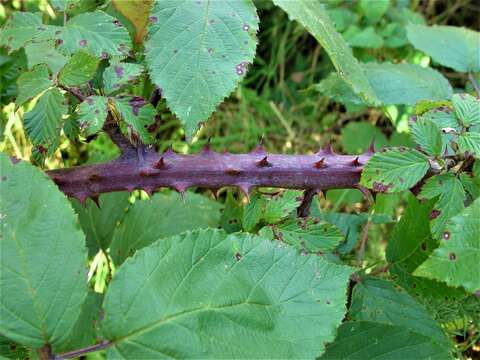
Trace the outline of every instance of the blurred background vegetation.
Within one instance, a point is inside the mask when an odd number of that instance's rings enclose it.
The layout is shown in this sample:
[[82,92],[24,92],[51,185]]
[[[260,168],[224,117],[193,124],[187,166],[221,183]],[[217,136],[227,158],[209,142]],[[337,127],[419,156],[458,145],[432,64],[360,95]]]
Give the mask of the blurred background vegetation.
[[[261,140],[268,151],[283,153],[312,153],[331,142],[335,150],[342,153],[357,154],[365,151],[373,141],[377,147],[398,145],[413,146],[408,130],[408,120],[415,110],[408,106],[391,106],[372,110],[360,105],[350,104],[344,105],[332,100],[327,91],[320,91],[317,85],[334,70],[329,58],[315,39],[298,24],[289,20],[286,14],[269,1],[256,0],[260,20],[259,42],[255,60],[243,82],[204,125],[189,145],[186,141],[180,122],[170,113],[164,101],[157,106],[160,114],[158,148],[163,151],[170,145],[178,152],[193,153],[209,142],[216,151],[228,150],[235,153],[251,151]],[[405,27],[408,23],[464,26],[478,31],[480,27],[480,2],[473,0],[361,0],[355,1],[329,0],[323,2],[336,26],[353,49],[354,54],[362,63],[372,61],[429,65],[431,59],[408,44]],[[386,238],[394,222],[402,212],[407,194],[377,196],[374,206],[370,207],[358,190],[332,190],[320,195],[316,205],[319,212],[343,212],[363,216],[360,222],[363,226],[359,237],[368,237],[365,259],[371,267],[383,262]],[[29,103],[16,111],[13,101],[16,95],[16,79],[26,67],[26,59],[23,50],[8,55],[5,49],[0,48],[0,125],[1,129],[0,150],[21,159],[34,162],[38,160],[38,149],[33,149],[22,128],[22,115],[33,106]],[[47,158],[43,166],[48,169],[105,161],[115,157],[119,152],[105,135],[83,141],[71,140],[65,134],[56,152]],[[0,25],[4,23],[11,12],[23,10],[42,12],[45,20],[53,24],[64,22],[55,13],[47,0],[9,0],[0,2]],[[434,64],[436,68],[449,80],[455,91],[468,92],[473,91],[466,74],[460,74]],[[458,309],[432,305],[435,315],[441,322],[457,321]],[[459,333],[459,343],[465,342],[462,351],[471,351],[480,336],[466,337],[458,328],[465,324],[452,323],[448,326]],[[115,14],[114,6],[103,0],[84,0],[80,12],[104,4],[108,13]],[[140,81],[132,90],[133,94],[148,97],[152,85],[147,81]],[[107,272],[105,265],[101,271],[97,271],[97,291],[102,292]]]

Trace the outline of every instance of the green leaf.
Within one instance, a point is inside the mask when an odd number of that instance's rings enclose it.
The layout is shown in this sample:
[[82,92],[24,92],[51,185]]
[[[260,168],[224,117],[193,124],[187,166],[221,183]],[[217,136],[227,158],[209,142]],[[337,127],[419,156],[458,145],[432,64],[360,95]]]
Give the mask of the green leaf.
[[323,222],[319,222],[319,220],[310,218],[306,219],[297,219],[293,217],[289,217],[287,220],[277,225],[272,225],[271,227],[276,238],[289,244],[299,249],[309,253],[326,252],[334,250],[345,238],[344,236],[334,225]]
[[136,78],[140,76],[143,70],[142,66],[138,64],[130,63],[112,62],[110,66],[106,68],[103,75],[104,87],[106,93],[110,94],[118,90],[122,87],[129,84],[136,80]]
[[384,105],[405,104],[412,105],[421,100],[442,100],[450,98],[452,94],[452,89],[446,78],[437,71],[430,68],[425,68],[415,64],[368,63],[363,65],[369,81],[377,96]]
[[201,230],[161,240],[142,250],[120,267],[109,287],[104,304],[105,317],[102,323],[102,333],[115,344],[108,351],[108,357],[158,358],[166,356],[176,358],[278,358],[287,356],[291,358],[313,358],[323,352],[325,342],[333,340],[336,328],[344,316],[347,287],[351,270],[348,266],[330,264],[316,256],[301,256],[295,250],[249,234],[228,234],[217,230]]
[[342,255],[350,253],[356,245],[358,241],[358,236],[360,231],[360,227],[367,222],[367,216],[361,216],[354,214],[337,213],[331,212],[327,212],[325,213],[321,213],[319,217],[322,220],[335,225],[345,235],[346,241],[338,246],[337,251]]
[[443,146],[442,135],[440,129],[436,123],[428,119],[420,117],[415,121],[410,124],[410,128],[413,136],[417,144],[428,154],[434,156],[439,156],[443,154]]
[[368,0],[360,0],[358,4],[363,13],[368,21],[375,22],[381,19],[383,15],[387,12],[390,4],[390,0],[374,0],[376,1]]
[[53,36],[53,27],[42,25],[41,13],[34,13],[14,11],[0,32],[0,46],[6,46],[9,52],[17,50],[23,47],[26,43],[30,42],[34,39],[47,39],[51,36]]
[[480,277],[478,273],[478,265],[480,262],[480,199],[477,199],[468,207],[449,221],[443,231],[439,247],[435,249],[431,257],[424,262],[413,274],[446,282],[449,286],[462,286],[468,291],[472,293],[480,290]]
[[6,154],[0,153],[0,167],[2,171],[0,191],[0,207],[2,215],[0,221],[2,236],[0,243],[1,259],[0,274],[0,332],[13,341],[31,348],[38,348],[49,342],[55,349],[63,342],[74,325],[80,313],[80,306],[87,294],[86,278],[86,254],[84,237],[75,222],[75,215],[66,197],[42,171],[25,162],[20,162],[14,165]]
[[427,336],[410,331],[404,327],[400,326],[387,325],[366,321],[344,322],[338,329],[338,334],[334,343],[327,346],[326,352],[320,359],[327,360],[350,359],[354,360],[373,359],[389,360],[408,359],[414,359],[443,360],[452,358],[449,350],[437,343]]
[[469,133],[464,133],[460,135],[457,139],[457,143],[460,151],[464,153],[467,152],[474,155],[476,158],[480,158],[480,133],[476,132],[467,132]]
[[480,125],[480,100],[468,94],[454,94],[452,97],[452,101],[457,118],[460,120],[460,123],[466,126],[471,126]]
[[192,193],[186,194],[185,203],[177,193],[172,192],[167,195],[163,194],[155,194],[150,200],[138,201],[131,207],[121,223],[115,231],[113,237],[110,249],[110,253],[115,264],[120,265],[129,257],[133,255],[135,251],[150,245],[158,239],[178,234],[188,230],[211,227],[215,228],[219,226],[221,205],[218,203],[198,194]]
[[123,219],[129,206],[128,198],[129,194],[125,192],[115,192],[100,195],[98,201],[99,205],[95,204],[93,200],[89,199],[84,207],[77,199],[71,201],[82,229],[86,236],[86,243],[88,250],[89,256],[92,257],[101,249],[106,251],[110,246],[114,232],[117,226]]
[[145,144],[149,144],[154,141],[154,137],[149,132],[147,128],[155,122],[156,109],[151,104],[146,102],[142,97],[120,97],[113,99],[113,102],[122,119],[128,124],[141,139]]
[[264,198],[261,194],[257,193],[250,197],[250,201],[246,206],[244,210],[243,217],[243,228],[247,231],[252,231],[256,225],[260,223],[262,219],[262,217],[266,203]]
[[341,140],[340,142],[345,153],[352,154],[360,154],[367,150],[374,140],[375,148],[380,148],[388,144],[388,140],[381,130],[370,123],[366,122],[349,122],[346,126],[342,127],[341,134]]
[[85,13],[72,17],[56,36],[58,43],[60,41],[59,50],[67,54],[73,54],[80,49],[98,57],[105,58],[113,56],[125,56],[131,48],[131,41],[127,30],[113,17],[100,10],[97,10],[93,12]]
[[80,128],[86,136],[92,135],[98,132],[103,126],[107,116],[107,98],[100,96],[93,95],[86,98],[79,106],[79,112],[78,121]]
[[407,32],[408,40],[418,49],[431,56],[433,60],[440,64],[454,69],[459,72],[480,72],[480,53],[478,50],[478,45],[480,41],[480,33],[464,28],[449,26],[426,26],[409,24],[407,27]]
[[237,232],[242,230],[242,221],[244,212],[243,207],[234,197],[231,191],[227,191],[226,199],[224,204],[224,208],[221,217],[220,221],[220,225],[222,229],[229,233]]
[[148,39],[145,44],[146,54],[145,59],[153,82],[160,87],[169,107],[180,119],[185,129],[186,136],[190,139],[197,129],[200,122],[206,121],[219,103],[233,91],[246,72],[249,63],[253,61],[256,45],[256,33],[258,29],[258,19],[254,5],[251,1],[226,0],[228,1],[214,1],[190,2],[174,1],[170,2],[156,1],[151,13]]
[[49,77],[48,67],[45,65],[39,65],[30,70],[31,71],[24,72],[20,75],[17,81],[18,87],[18,95],[16,99],[16,107],[20,106],[27,101],[37,96],[52,86],[53,84],[52,80]]
[[437,197],[439,197],[435,204],[431,216],[431,231],[435,238],[439,238],[440,237],[446,223],[450,218],[464,209],[465,191],[459,179],[453,173],[446,173],[429,178],[425,183],[419,195],[422,198],[431,199]]
[[274,224],[286,217],[299,206],[303,199],[302,195],[302,191],[298,190],[287,190],[279,194],[272,196],[265,206],[263,218],[268,224]]
[[51,88],[43,93],[38,100],[33,109],[24,115],[24,123],[27,134],[35,145],[41,145],[54,144],[59,139],[62,120],[62,116],[67,112],[67,108],[64,102],[64,95],[56,88]]
[[58,352],[64,352],[71,351],[93,345],[97,342],[97,338],[99,338],[99,334],[97,334],[97,327],[98,327],[101,315],[101,307],[103,298],[102,294],[90,291],[87,296],[84,303],[82,304],[80,316],[78,318],[75,325],[69,335],[67,340],[60,346]]
[[361,184],[378,192],[399,192],[413,187],[418,181],[422,179],[430,167],[428,159],[425,155],[413,149],[403,148],[395,148],[385,149],[381,152],[375,153],[365,166],[361,176]]
[[57,74],[62,67],[68,62],[68,58],[56,50],[55,43],[54,39],[53,40],[45,41],[26,44],[24,48],[28,63],[28,68],[31,68],[38,64],[46,64],[49,68],[53,74]]
[[323,7],[323,5],[318,2],[307,0],[299,0],[295,1],[287,0],[274,0],[274,3],[286,11],[290,18],[299,22],[314,36],[329,56],[338,73],[342,78],[364,102],[371,104],[378,104],[379,100],[367,79],[362,68],[358,62],[354,57],[351,50],[340,34],[336,30]]
[[87,53],[83,51],[77,51],[70,59],[66,64],[61,70],[58,77],[60,84],[68,86],[75,86],[82,85],[86,83],[93,78],[96,72],[98,66],[99,60],[98,58]]
[[389,325],[394,325],[401,326],[408,330],[430,338],[439,344],[444,345],[447,349],[451,346],[450,342],[446,335],[437,322],[433,319],[424,306],[418,303],[402,289],[398,289],[390,282],[386,280],[372,277],[365,278],[354,287],[352,298],[352,303],[349,314],[350,318],[357,321],[369,321]]
[[347,32],[344,35],[346,40],[352,47],[361,48],[367,48],[378,49],[383,46],[383,38],[374,31],[376,30],[372,27],[367,27],[367,28],[356,31],[351,35]]
[[[452,97],[452,90],[450,85],[446,79],[438,72],[430,68],[425,68],[415,64],[366,63],[361,65],[365,75],[375,94],[379,100],[378,104],[389,105],[399,105],[403,104],[412,105],[422,100],[443,100]],[[315,86],[316,90],[323,94],[343,103],[364,104],[365,102],[345,86],[345,82],[336,74],[332,74]]]
[[[389,263],[399,263],[404,261],[411,257],[417,251],[423,247],[427,248],[427,244],[431,246],[433,242],[430,231],[430,227],[429,216],[433,206],[432,202],[421,202],[412,195],[409,195],[406,210],[402,217],[395,226],[389,238],[386,250],[386,258]],[[425,256],[422,261],[426,259]]]

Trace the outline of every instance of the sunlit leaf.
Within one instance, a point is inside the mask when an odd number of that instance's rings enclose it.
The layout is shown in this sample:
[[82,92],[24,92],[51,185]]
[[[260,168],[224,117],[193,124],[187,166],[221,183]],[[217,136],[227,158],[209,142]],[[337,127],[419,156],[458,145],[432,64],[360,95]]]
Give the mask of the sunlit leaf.
[[231,93],[245,74],[249,64],[253,61],[256,45],[256,33],[258,29],[258,18],[252,1],[225,0],[227,1],[186,1],[156,1],[151,12],[148,39],[145,43],[146,55],[145,59],[153,82],[160,87],[170,109],[176,114],[183,124],[187,138],[191,138],[197,129],[200,122],[206,121],[219,103]]
[[405,148],[396,148],[384,149],[384,151],[375,153],[366,165],[361,176],[361,184],[378,192],[386,192],[386,193],[403,191],[412,187],[425,175],[430,166],[427,157],[421,153],[413,149]]
[[439,248],[435,249],[431,257],[424,262],[415,272],[415,275],[422,276],[443,281],[452,286],[462,286],[470,292],[477,292],[480,288],[480,278],[478,270],[478,265],[480,262],[480,199],[476,199],[472,204],[450,220],[443,230]]
[[277,358],[286,356],[290,358],[314,358],[323,352],[325,342],[333,341],[336,328],[344,316],[347,287],[351,271],[349,267],[328,263],[317,256],[302,256],[294,249],[278,246],[274,242],[247,234],[228,234],[217,230],[201,230],[160,240],[142,250],[120,267],[108,289],[104,304],[105,317],[102,323],[102,333],[115,344],[107,351],[110,357],[156,358],[165,356],[177,358]]
[[80,313],[82,303],[87,294],[86,273],[86,253],[84,236],[76,224],[74,212],[65,196],[41,170],[25,162],[13,164],[7,155],[0,153],[0,166],[2,173],[0,190],[1,228],[0,301],[0,333],[14,341],[34,349],[39,348],[48,342],[55,349],[65,340],[73,327]]

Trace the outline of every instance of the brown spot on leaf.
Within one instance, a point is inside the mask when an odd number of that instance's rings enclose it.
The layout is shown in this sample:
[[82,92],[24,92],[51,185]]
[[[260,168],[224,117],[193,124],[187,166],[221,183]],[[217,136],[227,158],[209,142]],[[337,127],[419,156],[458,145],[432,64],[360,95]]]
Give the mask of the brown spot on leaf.
[[430,212],[429,216],[429,220],[432,220],[436,218],[440,215],[441,211],[436,209],[434,209]]
[[386,193],[392,185],[393,184],[385,184],[377,182],[374,182],[373,185],[373,190],[376,192]]
[[236,260],[239,261],[241,260],[242,256],[238,251],[235,255]]
[[87,44],[87,40],[83,39],[79,41],[79,45],[82,47],[85,47]]
[[455,253],[451,252],[450,254],[449,252],[449,256],[448,254],[450,260],[453,261],[457,259],[455,258],[457,258]]

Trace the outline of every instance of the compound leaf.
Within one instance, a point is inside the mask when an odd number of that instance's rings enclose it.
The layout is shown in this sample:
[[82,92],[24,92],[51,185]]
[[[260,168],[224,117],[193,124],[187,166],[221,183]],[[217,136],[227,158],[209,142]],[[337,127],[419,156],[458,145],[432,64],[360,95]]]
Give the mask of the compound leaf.
[[106,119],[107,115],[107,98],[100,96],[93,95],[86,98],[79,106],[79,112],[78,121],[80,128],[86,136],[95,134],[102,128]]
[[314,358],[323,352],[325,342],[333,340],[336,328],[344,316],[347,287],[351,270],[348,266],[331,264],[314,255],[302,256],[294,249],[278,246],[274,242],[249,234],[230,234],[210,228],[163,239],[140,251],[119,268],[107,292],[104,304],[105,316],[102,325],[102,333],[115,344],[109,349],[108,357],[156,358],[166,356],[178,358],[277,358],[286,356],[292,358]]
[[51,88],[43,93],[39,98],[33,109],[24,115],[24,121],[25,129],[34,144],[41,145],[52,144],[56,142],[59,137],[62,120],[62,116],[67,112],[67,108],[64,102],[64,95],[56,88]]
[[99,62],[98,58],[87,53],[83,51],[77,51],[69,60],[59,73],[58,79],[60,84],[68,86],[75,86],[82,85],[86,83],[94,77]]
[[480,133],[476,132],[468,132],[462,134],[458,137],[456,141],[461,152],[468,152],[478,158],[480,158]]
[[114,232],[110,252],[112,258],[117,265],[122,264],[126,258],[133,255],[136,250],[146,247],[158,239],[178,234],[184,231],[210,227],[218,227],[220,220],[220,204],[198,194],[188,192],[183,203],[179,195],[172,192],[167,195],[163,194],[156,194],[149,200],[136,202],[130,209],[119,226]]
[[464,28],[449,26],[427,26],[411,24],[407,26],[407,36],[409,41],[418,49],[424,52],[439,64],[452,68],[459,72],[480,72],[480,53],[479,49],[480,37],[480,33]]
[[151,144],[154,140],[153,136],[149,132],[147,128],[155,122],[155,118],[156,110],[151,104],[146,102],[143,98],[135,96],[136,97],[123,97],[115,98],[114,101],[115,107],[123,120],[129,125],[145,144]]
[[92,12],[80,14],[71,18],[64,27],[57,31],[56,37],[59,44],[59,50],[67,54],[72,54],[79,50],[82,50],[101,58],[107,58],[110,56],[125,56],[131,48],[131,41],[128,32],[117,19],[100,10]]
[[17,81],[18,89],[18,95],[16,101],[17,108],[27,101],[37,96],[52,86],[53,84],[52,80],[49,78],[49,74],[47,65],[38,65],[29,71],[23,72],[19,77]]
[[345,239],[344,235],[334,225],[316,220],[311,218],[307,219],[297,219],[290,217],[285,221],[277,225],[273,225],[271,226],[273,234],[276,238],[289,244],[299,249],[312,253],[332,251]]
[[87,295],[85,238],[75,222],[75,215],[67,199],[41,170],[23,161],[13,165],[8,156],[0,153],[0,166],[2,173],[0,191],[0,207],[2,215],[0,219],[2,238],[0,242],[1,253],[0,280],[0,332],[12,340],[31,348],[40,348],[47,342],[55,348],[64,341],[78,318],[82,302]]
[[419,195],[422,198],[430,199],[438,197],[431,214],[430,213],[431,223],[431,231],[435,238],[440,237],[446,223],[450,218],[464,209],[464,202],[466,194],[461,182],[453,173],[446,173],[429,178],[425,183]]
[[121,87],[133,82],[142,73],[143,69],[142,65],[131,63],[111,62],[110,66],[106,68],[103,75],[104,87],[106,93],[110,94],[120,89]]
[[461,124],[463,124],[466,126],[471,126],[480,125],[480,100],[468,94],[454,94],[452,97],[452,102],[454,107],[455,113]]
[[413,274],[446,282],[449,286],[462,286],[468,291],[473,293],[480,289],[480,278],[478,270],[478,264],[480,264],[480,199],[477,199],[468,207],[448,221],[444,229],[440,242],[440,246],[434,250],[432,254]]
[[187,138],[191,138],[197,129],[200,122],[207,120],[218,104],[232,92],[247,70],[247,65],[253,61],[256,47],[256,33],[258,29],[258,20],[255,7],[251,1],[225,0],[227,1],[156,1],[151,12],[148,39],[145,43],[146,55],[145,59],[153,82],[160,87],[169,107],[179,118],[184,126]]
[[361,176],[361,184],[378,192],[399,192],[410,188],[423,178],[430,166],[427,157],[421,153],[413,149],[400,147],[396,148],[384,149],[384,151],[375,153],[366,165]]
[[438,156],[442,154],[443,144],[441,132],[439,126],[433,121],[429,119],[420,117],[415,121],[411,123],[410,128],[413,136],[416,142],[424,151],[430,155],[434,156]]
[[302,200],[302,191],[296,190],[288,190],[274,196],[266,203],[263,218],[266,222],[270,224],[274,224],[278,222],[290,214],[294,210],[299,206]]

